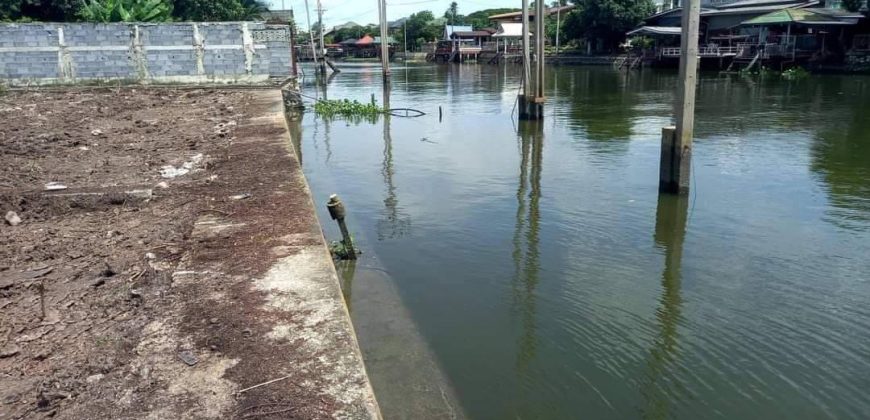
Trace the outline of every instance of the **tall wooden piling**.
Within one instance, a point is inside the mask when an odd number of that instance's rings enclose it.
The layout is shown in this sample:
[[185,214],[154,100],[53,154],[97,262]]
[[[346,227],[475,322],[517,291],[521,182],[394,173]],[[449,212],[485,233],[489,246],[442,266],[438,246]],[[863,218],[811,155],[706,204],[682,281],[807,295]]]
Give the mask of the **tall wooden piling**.
[[[674,135],[666,135],[668,128],[663,129],[663,136],[661,161],[663,166],[659,172],[662,177],[668,176],[660,180],[660,192],[684,194],[688,192],[690,187],[691,163],[694,123],[695,100],[697,81],[698,55],[698,40],[700,13],[700,0],[685,0],[688,6],[683,8],[682,21],[681,50],[676,110],[676,125]],[[666,163],[668,168],[663,167]]]
[[523,69],[522,92],[518,98],[519,120],[525,120],[529,119],[529,100],[532,96],[531,87],[531,42],[529,33],[530,29],[529,18],[529,4],[528,0],[522,0],[522,27]]

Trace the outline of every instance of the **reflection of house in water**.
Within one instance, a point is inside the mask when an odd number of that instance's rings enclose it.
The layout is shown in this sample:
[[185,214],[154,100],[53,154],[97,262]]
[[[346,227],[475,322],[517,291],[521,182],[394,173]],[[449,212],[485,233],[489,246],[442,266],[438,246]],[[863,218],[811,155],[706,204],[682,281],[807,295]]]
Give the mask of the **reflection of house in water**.
[[522,374],[527,368],[529,363],[535,358],[537,345],[536,326],[536,287],[539,281],[540,262],[539,257],[539,235],[541,182],[543,143],[542,127],[539,122],[520,122],[521,154],[519,184],[517,192],[517,209],[512,256],[515,272],[512,286],[513,292],[513,308],[520,317],[522,331],[518,345],[517,368]]
[[[834,223],[842,227],[865,226],[870,219],[870,164],[870,120],[864,115],[870,104],[865,101],[865,105],[853,104],[853,112],[844,123],[833,125],[820,131],[812,147],[812,158],[811,169],[821,177],[828,194],[828,198],[834,209],[832,213]],[[870,92],[863,92],[866,96]]]
[[[818,65],[844,62],[850,50],[862,47],[860,21],[864,14],[848,12],[837,7],[825,7],[822,2],[815,0],[763,0],[717,1],[702,1],[699,48],[701,66],[735,70],[765,67],[780,69],[796,65]],[[629,67],[644,63],[673,66],[677,65],[680,57],[680,32],[682,9],[678,3],[662,5],[663,11],[645,19],[644,25],[627,33],[628,37],[646,37],[652,41],[652,45],[636,45],[623,64]]]

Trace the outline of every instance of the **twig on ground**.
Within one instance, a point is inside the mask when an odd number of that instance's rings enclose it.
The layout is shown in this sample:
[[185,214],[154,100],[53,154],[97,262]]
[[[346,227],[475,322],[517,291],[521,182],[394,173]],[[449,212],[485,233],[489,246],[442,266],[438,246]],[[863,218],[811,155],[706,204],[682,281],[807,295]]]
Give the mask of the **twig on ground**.
[[253,389],[267,385],[290,378],[293,375],[286,375],[286,376],[278,378],[265,382],[246,388],[241,390],[236,393],[240,394]]

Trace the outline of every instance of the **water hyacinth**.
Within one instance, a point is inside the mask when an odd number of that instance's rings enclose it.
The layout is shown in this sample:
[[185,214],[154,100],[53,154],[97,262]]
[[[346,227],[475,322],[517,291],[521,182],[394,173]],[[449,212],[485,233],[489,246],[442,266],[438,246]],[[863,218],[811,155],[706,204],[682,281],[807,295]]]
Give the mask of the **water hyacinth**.
[[384,109],[380,108],[374,100],[367,104],[354,100],[343,99],[341,100],[318,100],[315,104],[314,108],[316,114],[326,117],[334,117],[339,116],[348,118],[363,117],[373,117],[385,113]]

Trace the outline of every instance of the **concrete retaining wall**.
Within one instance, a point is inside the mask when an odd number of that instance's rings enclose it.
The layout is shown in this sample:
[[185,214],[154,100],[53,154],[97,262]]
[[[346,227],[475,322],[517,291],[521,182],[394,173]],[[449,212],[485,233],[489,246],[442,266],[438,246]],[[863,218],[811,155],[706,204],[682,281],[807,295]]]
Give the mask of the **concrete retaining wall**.
[[13,86],[57,84],[79,84],[120,80],[144,83],[262,83],[273,77],[288,77],[290,73],[290,51],[286,26],[251,22],[224,22],[220,23],[183,23],[151,24],[113,23],[109,24],[73,23],[0,24],[0,79]]

